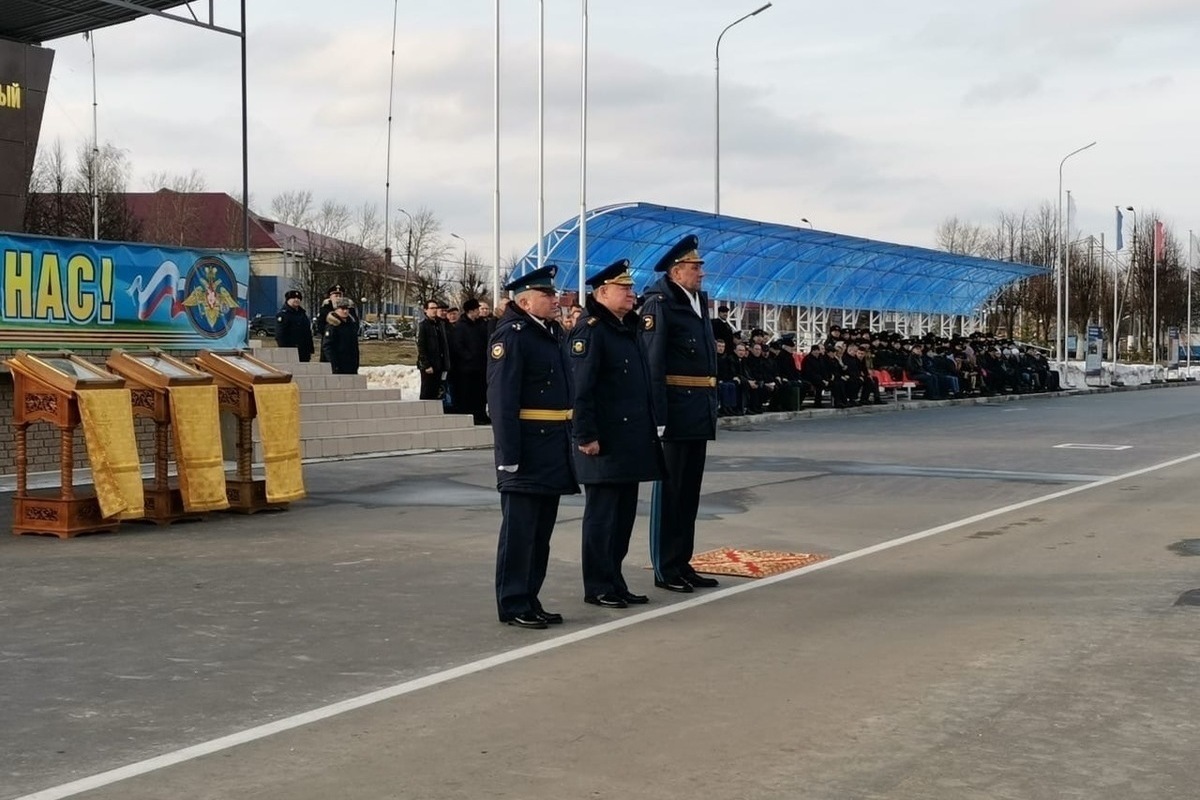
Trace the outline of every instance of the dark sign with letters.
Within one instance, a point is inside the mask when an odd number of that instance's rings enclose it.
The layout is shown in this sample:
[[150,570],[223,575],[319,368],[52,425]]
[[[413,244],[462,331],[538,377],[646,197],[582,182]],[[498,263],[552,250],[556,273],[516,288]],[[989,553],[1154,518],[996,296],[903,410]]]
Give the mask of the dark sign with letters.
[[18,232],[23,229],[26,195],[36,155],[54,53],[50,49],[0,39],[0,231]]

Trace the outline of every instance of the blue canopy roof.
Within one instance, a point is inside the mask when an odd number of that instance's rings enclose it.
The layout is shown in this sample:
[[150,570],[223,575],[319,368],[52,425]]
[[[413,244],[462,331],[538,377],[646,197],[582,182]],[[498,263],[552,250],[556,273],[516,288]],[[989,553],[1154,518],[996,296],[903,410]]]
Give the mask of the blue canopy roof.
[[[704,288],[712,298],[807,307],[971,315],[1002,286],[1046,271],[1043,267],[964,256],[928,249],[887,243],[833,233],[641,203],[608,206],[590,212],[587,219],[588,275],[619,259],[628,258],[639,290],[654,280],[653,267],[671,246],[690,233],[698,234],[704,264]],[[551,232],[545,239],[546,263],[559,265],[558,286],[564,290],[578,287],[578,217]],[[534,247],[515,268],[517,276],[535,267],[537,253]]]

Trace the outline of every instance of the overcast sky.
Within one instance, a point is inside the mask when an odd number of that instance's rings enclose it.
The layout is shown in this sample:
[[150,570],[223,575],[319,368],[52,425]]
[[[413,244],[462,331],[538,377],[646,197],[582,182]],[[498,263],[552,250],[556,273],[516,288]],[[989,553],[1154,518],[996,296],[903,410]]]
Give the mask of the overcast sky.
[[[1082,231],[1114,235],[1113,205],[1157,209],[1176,233],[1200,226],[1200,150],[1196,146],[1200,65],[1195,57],[1200,11],[1197,0],[858,0],[776,0],[774,7],[734,28],[721,43],[722,212],[792,225],[805,216],[819,229],[930,247],[938,224],[950,214],[981,223],[1055,199],[1060,158],[1094,139],[1100,144],[1068,162],[1064,186],[1076,195]],[[253,0],[248,3],[251,192],[259,211],[282,189],[311,189],[318,198],[383,204],[393,3],[388,0]],[[714,45],[721,28],[762,3],[757,0],[590,0],[589,207],[637,200],[711,211],[713,203]],[[392,208],[429,207],[490,262],[493,177],[493,1],[489,0],[400,0],[392,163]],[[240,188],[238,40],[153,18],[97,32],[100,139],[126,149],[135,168],[134,189],[153,171],[202,172],[214,191]],[[537,194],[536,84],[538,2],[503,0],[502,255],[523,252],[535,243]],[[547,0],[546,227],[551,228],[579,212],[581,0]],[[46,43],[57,51],[42,144],[61,138],[70,148],[91,136],[91,68],[87,42],[77,37]],[[236,26],[236,2],[217,0],[218,22]]]

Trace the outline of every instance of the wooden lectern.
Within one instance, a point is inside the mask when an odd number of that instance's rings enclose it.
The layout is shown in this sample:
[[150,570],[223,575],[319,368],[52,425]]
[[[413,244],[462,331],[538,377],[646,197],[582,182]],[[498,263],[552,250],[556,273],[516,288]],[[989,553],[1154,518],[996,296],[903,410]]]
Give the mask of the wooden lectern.
[[154,478],[145,491],[145,520],[165,524],[185,519],[203,519],[206,513],[186,513],[178,485],[172,487],[169,482],[168,461],[171,415],[168,391],[171,387],[209,385],[213,383],[213,377],[197,370],[157,349],[140,352],[128,352],[118,348],[112,352],[106,362],[107,369],[124,378],[131,391],[134,417],[151,418],[155,424],[155,449]]
[[267,502],[265,480],[253,478],[253,455],[252,422],[257,414],[254,392],[255,384],[287,383],[292,380],[292,375],[238,350],[228,351],[203,351],[193,360],[198,368],[215,376],[218,388],[218,402],[221,410],[231,412],[238,421],[236,448],[237,452],[237,467],[236,478],[227,478],[226,489],[231,511],[248,514],[267,509],[284,509],[288,504]]
[[[6,362],[14,375],[14,424],[16,428],[16,491],[13,526],[13,534],[51,534],[65,539],[81,533],[114,530],[120,525],[116,519],[104,519],[94,491],[74,487],[74,432],[81,422],[77,393],[97,389],[124,388],[124,380],[66,351],[46,352],[35,354],[19,351]],[[31,423],[46,421],[60,430],[60,485],[59,489],[30,492],[27,486],[27,429]]]

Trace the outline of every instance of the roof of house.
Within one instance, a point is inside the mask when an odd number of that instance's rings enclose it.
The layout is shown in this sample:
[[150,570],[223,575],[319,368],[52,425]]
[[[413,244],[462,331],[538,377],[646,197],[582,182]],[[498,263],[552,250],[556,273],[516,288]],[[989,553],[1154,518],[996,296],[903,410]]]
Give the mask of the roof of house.
[[[125,198],[132,213],[142,224],[143,241],[169,245],[242,250],[244,235],[241,203],[226,193],[212,192],[184,193],[162,189],[152,193],[126,193]],[[379,258],[380,254],[355,244],[303,228],[272,220],[250,212],[250,250],[285,250],[303,252],[313,258],[351,254],[370,259]]]

